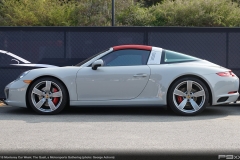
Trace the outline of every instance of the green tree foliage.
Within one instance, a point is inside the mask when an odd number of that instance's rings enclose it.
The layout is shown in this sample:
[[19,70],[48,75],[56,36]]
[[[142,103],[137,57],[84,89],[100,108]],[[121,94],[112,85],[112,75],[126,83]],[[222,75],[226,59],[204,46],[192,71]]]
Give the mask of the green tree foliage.
[[[112,0],[1,0],[0,9],[0,25],[3,26],[110,26],[112,14],[111,10],[112,4]],[[115,3],[116,17],[124,11],[134,6],[134,0],[117,0]],[[123,24],[120,21],[119,24]]]
[[156,18],[152,25],[157,26],[199,26],[204,27],[202,26],[217,27],[231,27],[240,25],[240,9],[237,3],[233,2],[230,0],[173,0],[175,1],[170,0],[166,0],[162,3],[152,7],[150,12],[154,15],[155,19]]
[[63,1],[55,0],[2,0],[2,2],[0,8],[1,12],[0,13],[0,25],[5,26],[58,26],[62,25],[65,26],[70,26],[74,20],[73,7],[74,9],[74,3],[62,0]]
[[109,9],[111,5],[109,0],[105,1],[99,0],[82,0],[77,2],[74,10],[75,20],[74,26],[106,26],[110,25],[111,13]]
[[[115,0],[115,7],[116,25],[121,26],[196,26],[231,27],[240,26],[240,0]],[[112,8],[112,0],[0,0],[0,26],[111,26]]]
[[240,0],[232,0],[232,2],[236,2],[236,3],[240,4]]
[[150,7],[157,4],[162,2],[163,1],[165,0],[136,0],[145,6],[146,7]]
[[131,26],[149,26],[152,22],[154,19],[153,15],[151,14],[150,13],[148,8],[143,8],[138,5],[140,4],[137,4],[130,6],[123,10],[119,13],[116,15],[117,19],[118,25]]

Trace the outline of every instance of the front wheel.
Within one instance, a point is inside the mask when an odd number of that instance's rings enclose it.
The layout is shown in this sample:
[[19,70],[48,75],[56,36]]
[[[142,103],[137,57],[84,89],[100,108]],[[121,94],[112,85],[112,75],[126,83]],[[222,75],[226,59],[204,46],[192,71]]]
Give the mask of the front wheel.
[[190,78],[182,78],[178,80],[172,84],[168,93],[168,99],[167,99],[169,107],[176,113],[182,115],[194,115],[198,114],[203,111],[206,107],[208,103],[209,99],[209,94],[208,90],[206,86],[202,81],[198,79],[193,77],[188,77]]
[[67,91],[64,85],[58,80],[54,78],[48,77],[44,78],[41,78],[32,83],[29,89],[28,93],[28,97],[27,97],[29,104],[33,110],[40,114],[56,114],[63,110],[64,108],[67,104],[68,99],[67,98]]

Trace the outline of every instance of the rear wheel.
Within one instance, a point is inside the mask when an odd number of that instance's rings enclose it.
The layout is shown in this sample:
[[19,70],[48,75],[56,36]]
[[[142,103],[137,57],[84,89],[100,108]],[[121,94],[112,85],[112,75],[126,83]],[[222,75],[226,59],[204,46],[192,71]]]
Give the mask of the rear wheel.
[[58,80],[54,78],[48,77],[44,78],[39,79],[31,84],[28,94],[28,101],[30,105],[33,110],[40,114],[56,114],[63,110],[64,108],[67,104],[68,99],[67,98],[67,92],[65,86]]
[[173,111],[178,114],[183,115],[194,115],[198,114],[203,111],[206,107],[208,103],[209,99],[209,94],[208,90],[206,86],[202,81],[198,79],[193,77],[188,77],[190,78],[182,78],[178,80],[172,84],[168,93],[168,104]]

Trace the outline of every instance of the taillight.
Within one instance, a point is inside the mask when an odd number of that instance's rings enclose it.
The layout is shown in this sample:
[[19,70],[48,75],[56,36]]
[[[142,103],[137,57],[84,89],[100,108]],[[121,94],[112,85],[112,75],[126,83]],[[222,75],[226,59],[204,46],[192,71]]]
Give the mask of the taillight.
[[237,76],[231,71],[229,71],[232,76],[232,77]]
[[219,74],[217,75],[224,77],[232,77],[237,76],[231,71],[227,71],[225,72],[220,72],[215,74]]

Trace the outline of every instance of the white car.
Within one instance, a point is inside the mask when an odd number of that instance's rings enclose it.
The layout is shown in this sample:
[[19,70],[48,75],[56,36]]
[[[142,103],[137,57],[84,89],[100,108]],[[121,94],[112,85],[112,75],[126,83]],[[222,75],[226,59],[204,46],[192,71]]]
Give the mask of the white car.
[[[58,67],[54,65],[42,64],[34,64],[25,59],[14,54],[10,52],[4,50],[0,50],[0,66],[4,66],[5,67],[9,65],[18,66],[26,67],[43,68],[54,67]],[[12,63],[14,64],[9,64]]]
[[230,70],[205,60],[180,53],[156,47],[140,45],[124,45],[112,47],[74,66],[35,69],[24,72],[15,80],[5,87],[5,92],[6,98],[5,103],[12,106],[25,107],[30,107],[39,114],[56,114],[63,110],[66,106],[124,106],[168,106],[176,113],[182,115],[196,115],[203,111],[207,105],[215,105],[233,102],[238,99],[239,78]]

